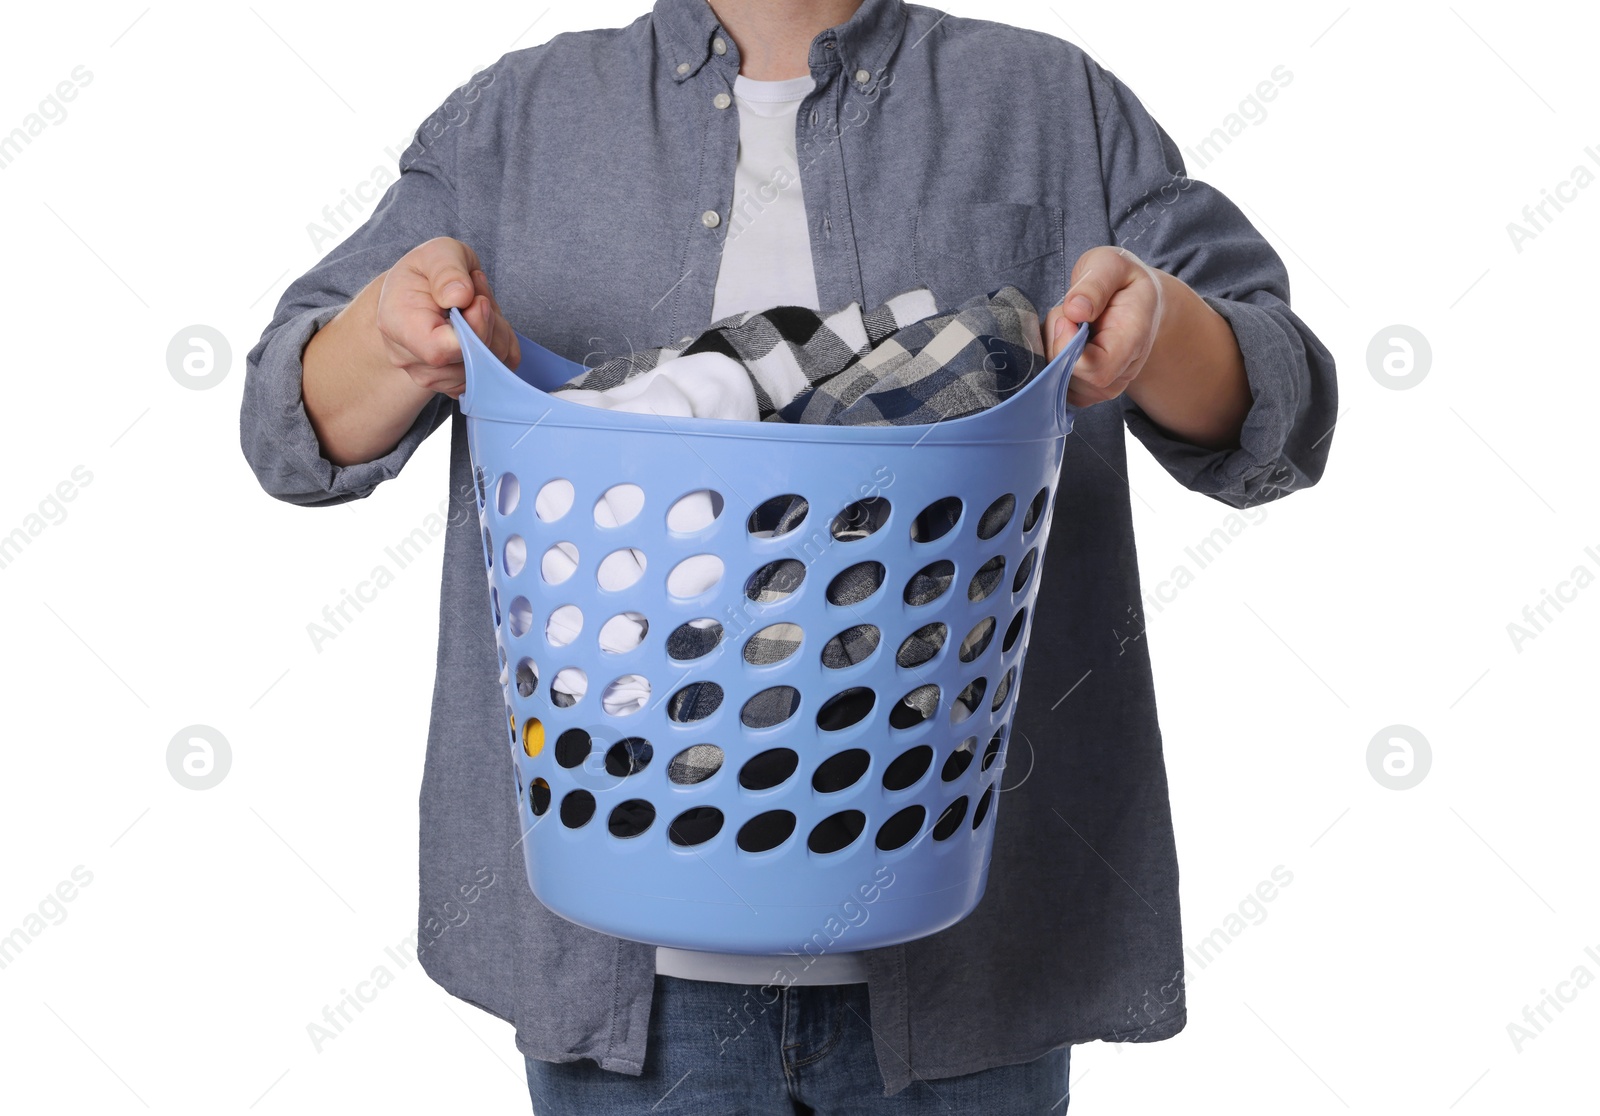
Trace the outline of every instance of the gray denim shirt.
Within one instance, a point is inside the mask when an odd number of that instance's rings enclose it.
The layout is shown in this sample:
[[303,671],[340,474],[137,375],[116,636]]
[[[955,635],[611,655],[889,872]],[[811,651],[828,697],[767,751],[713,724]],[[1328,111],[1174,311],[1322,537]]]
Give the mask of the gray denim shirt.
[[[1006,774],[986,895],[966,920],[916,942],[867,951],[871,1024],[887,1096],[909,1084],[1032,1059],[1063,1043],[1163,1040],[1186,1023],[1177,864],[1147,640],[1126,638],[1141,609],[1124,453],[1126,427],[1182,485],[1239,509],[1315,484],[1325,466],[1336,409],[1334,361],[1290,307],[1287,274],[1278,256],[1228,198],[1185,175],[1178,149],[1127,87],[1071,44],[1046,34],[894,0],[866,0],[849,20],[816,36],[808,56],[816,87],[798,109],[796,144],[821,306],[874,305],[911,286],[929,285],[941,307],[1011,282],[1044,311],[1063,297],[1074,259],[1094,245],[1118,244],[1188,282],[1232,325],[1254,397],[1238,450],[1210,451],[1167,437],[1125,397],[1081,411],[1068,442]],[[419,951],[426,971],[452,993],[514,1023],[521,1051],[552,1062],[588,1058],[623,1074],[642,1072],[654,981],[654,948],[578,927],[541,906],[526,887],[463,419],[453,398],[434,396],[393,450],[370,462],[337,467],[323,457],[300,400],[301,353],[309,337],[373,277],[415,246],[438,235],[459,238],[478,251],[509,320],[547,348],[590,366],[635,348],[668,343],[708,326],[734,186],[739,117],[714,99],[731,91],[741,57],[705,0],[663,0],[626,27],[565,34],[505,56],[452,93],[421,126],[372,216],[286,291],[248,363],[241,414],[241,447],[265,492],[296,505],[327,506],[371,495],[446,421],[452,441],[436,681],[421,792]],[[456,926],[444,918],[471,894],[470,918]],[[485,868],[506,884],[481,887]]]

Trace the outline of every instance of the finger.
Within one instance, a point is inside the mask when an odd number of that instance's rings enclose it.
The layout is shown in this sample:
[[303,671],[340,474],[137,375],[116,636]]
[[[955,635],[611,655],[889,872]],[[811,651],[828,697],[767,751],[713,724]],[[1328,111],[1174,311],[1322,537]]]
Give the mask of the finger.
[[1059,303],[1049,310],[1042,325],[1046,356],[1051,359],[1058,355],[1065,342],[1067,331],[1064,314]]
[[1064,315],[1073,326],[1086,322],[1095,322],[1105,311],[1117,293],[1135,281],[1141,270],[1126,250],[1101,245],[1083,253],[1075,263],[1068,290],[1062,300]]
[[466,309],[479,294],[473,272],[479,270],[479,261],[471,248],[461,242],[448,238],[437,238],[419,247],[414,254],[418,270],[426,277],[430,291],[438,307]]
[[432,295],[424,286],[396,291],[391,298],[386,292],[379,310],[379,329],[393,351],[393,358],[402,366],[441,367],[460,360],[459,341],[448,318],[442,315]]
[[519,367],[521,356],[520,346],[515,329],[501,308],[489,284],[487,275],[480,270],[474,273],[474,277],[481,282],[483,291],[489,299],[495,328],[494,338],[490,343],[491,351],[512,369]]

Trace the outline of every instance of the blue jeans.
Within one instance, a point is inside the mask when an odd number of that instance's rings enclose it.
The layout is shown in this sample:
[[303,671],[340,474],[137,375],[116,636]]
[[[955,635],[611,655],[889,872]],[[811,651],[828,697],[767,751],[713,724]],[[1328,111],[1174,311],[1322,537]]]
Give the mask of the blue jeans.
[[771,986],[740,985],[656,975],[643,1076],[600,1069],[592,1059],[558,1063],[526,1058],[534,1116],[934,1116],[1064,1116],[1068,1103],[1069,1046],[1060,1047],[1031,1062],[989,1069],[951,1078],[917,1079],[892,1098],[886,1096],[874,1053],[866,984]]

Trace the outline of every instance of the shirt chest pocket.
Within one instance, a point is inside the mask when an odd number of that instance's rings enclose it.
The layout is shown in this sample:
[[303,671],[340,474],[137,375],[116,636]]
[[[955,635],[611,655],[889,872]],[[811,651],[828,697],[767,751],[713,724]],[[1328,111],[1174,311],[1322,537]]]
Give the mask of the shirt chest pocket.
[[918,283],[931,289],[941,309],[1010,284],[1020,288],[1034,303],[1041,317],[1065,294],[1068,268],[1064,250],[1063,213],[1060,206],[1000,201],[975,201],[922,206],[916,214],[913,240],[914,264]]

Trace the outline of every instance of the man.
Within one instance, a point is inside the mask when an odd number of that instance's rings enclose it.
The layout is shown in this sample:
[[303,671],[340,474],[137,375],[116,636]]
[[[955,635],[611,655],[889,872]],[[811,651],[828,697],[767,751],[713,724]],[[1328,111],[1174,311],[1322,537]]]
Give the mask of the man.
[[[1063,1112],[1070,1044],[1170,1038],[1185,1022],[1176,858],[1146,642],[1117,636],[1141,620],[1125,461],[1125,427],[1184,485],[1238,509],[1281,497],[1321,478],[1337,406],[1332,357],[1290,307],[1282,262],[1226,197],[1185,175],[1177,149],[1128,88],[1072,45],[1051,36],[893,0],[662,0],[628,27],[565,34],[503,58],[446,99],[401,158],[402,174],[364,225],[289,288],[249,362],[241,422],[242,448],[266,491],[312,507],[364,497],[396,473],[429,433],[450,420],[452,506],[444,562],[438,671],[422,791],[421,960],[447,990],[515,1023],[538,1112],[855,1112]],[[1069,398],[1083,409],[1067,446],[1012,743],[1030,753],[999,809],[987,894],[957,925],[912,943],[833,957],[820,982],[752,979],[727,957],[693,968],[681,956],[583,929],[546,911],[523,885],[519,826],[504,765],[504,724],[459,395],[465,380],[446,310],[454,306],[508,365],[520,358],[512,328],[585,365],[694,335],[749,292],[763,242],[798,298],[828,311],[926,284],[943,307],[1011,282],[1048,311],[1045,340],[1053,356],[1080,321],[1093,325]],[[442,935],[429,920],[487,865],[505,884],[477,890],[470,920]],[[796,181],[753,218],[742,186],[791,159]],[[763,94],[777,95],[792,149],[753,142]],[[799,249],[780,250],[735,219],[799,235]]]

